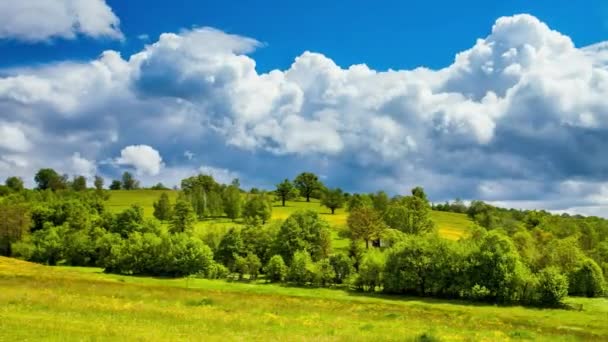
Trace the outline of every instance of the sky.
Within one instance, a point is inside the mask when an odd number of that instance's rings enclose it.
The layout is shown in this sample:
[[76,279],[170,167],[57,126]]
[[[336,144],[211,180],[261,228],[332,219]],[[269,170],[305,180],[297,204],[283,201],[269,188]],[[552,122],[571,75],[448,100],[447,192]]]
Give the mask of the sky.
[[0,178],[17,175],[33,186],[33,174],[42,167],[52,167],[63,173],[116,178],[130,170],[145,184],[177,185],[181,179],[200,172],[211,174],[224,183],[238,177],[243,186],[269,188],[304,171],[316,172],[328,186],[354,192],[384,190],[392,194],[407,193],[412,186],[423,185],[432,201],[481,199],[502,206],[608,216],[608,42],[608,4],[604,1],[435,1],[259,1],[55,0],[0,1]]

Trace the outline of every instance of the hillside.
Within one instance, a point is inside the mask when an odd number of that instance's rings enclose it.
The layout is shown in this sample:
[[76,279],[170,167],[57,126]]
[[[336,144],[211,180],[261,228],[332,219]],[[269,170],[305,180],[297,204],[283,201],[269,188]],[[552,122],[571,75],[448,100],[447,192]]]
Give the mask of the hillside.
[[[152,217],[153,211],[152,205],[160,196],[164,192],[168,193],[171,201],[175,201],[177,197],[177,192],[172,190],[161,191],[155,190],[136,190],[132,191],[119,190],[110,192],[110,198],[106,203],[107,208],[112,212],[118,212],[127,208],[133,204],[138,204],[142,206],[147,217]],[[281,206],[279,202],[275,202],[273,206],[272,220],[283,220],[297,210],[313,210],[319,212],[323,218],[334,227],[346,225],[347,213],[344,209],[339,209],[332,215],[330,210],[320,205],[319,201],[314,199],[310,202],[300,201],[288,201],[285,207]],[[441,235],[446,238],[456,240],[465,235],[468,229],[473,223],[466,215],[448,212],[432,211],[431,218],[435,223],[438,230]],[[211,224],[220,225],[233,225],[230,220],[222,218],[199,222],[198,227],[203,228]]]
[[48,267],[0,257],[0,340],[112,340],[139,339],[148,341],[167,340],[312,340],[316,341],[403,340],[425,340],[422,336],[448,340],[478,340],[493,341],[517,339],[529,339],[553,341],[581,339],[586,340],[608,339],[608,327],[605,320],[608,315],[608,299],[568,299],[569,303],[582,305],[583,311],[529,309],[521,307],[500,307],[460,302],[401,297],[367,296],[334,289],[308,289],[189,278],[167,279],[105,275],[96,268]]

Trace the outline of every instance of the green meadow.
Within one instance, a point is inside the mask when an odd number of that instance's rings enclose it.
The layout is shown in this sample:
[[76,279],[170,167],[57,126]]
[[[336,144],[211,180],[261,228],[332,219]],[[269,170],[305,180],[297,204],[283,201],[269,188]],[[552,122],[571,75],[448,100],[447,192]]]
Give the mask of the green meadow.
[[276,285],[189,278],[170,279],[108,275],[95,268],[43,266],[7,258],[0,258],[0,341],[31,340],[64,341],[68,340],[215,341],[219,340],[258,341],[282,340],[287,341],[495,341],[524,340],[565,341],[584,340],[595,341],[608,340],[608,298],[589,299],[569,298],[566,303],[576,306],[578,310],[525,308],[519,306],[505,307],[421,298],[355,294],[341,289],[299,288]]

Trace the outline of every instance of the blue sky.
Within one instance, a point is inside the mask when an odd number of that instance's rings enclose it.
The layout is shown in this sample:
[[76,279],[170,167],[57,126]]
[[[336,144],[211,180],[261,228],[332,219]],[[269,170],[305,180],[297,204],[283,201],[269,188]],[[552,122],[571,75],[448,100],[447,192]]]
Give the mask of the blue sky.
[[607,216],[608,205],[608,99],[608,3],[601,1],[458,1],[391,2],[347,1],[222,1],[62,0],[0,2],[0,178],[20,174],[31,186],[33,173],[41,167],[53,167],[68,174],[101,175],[109,180],[130,169],[147,185],[160,181],[172,185],[197,172],[211,173],[225,183],[237,176],[245,186],[272,188],[279,180],[307,170],[318,173],[329,186],[352,191],[386,190],[392,194],[407,192],[412,186],[423,185],[434,202],[459,198],[482,199],[500,205],[524,208],[538,208]]
[[163,32],[174,32],[198,26],[209,26],[231,33],[253,37],[268,45],[252,54],[258,63],[259,71],[288,67],[296,56],[307,50],[323,53],[342,66],[364,63],[378,70],[411,68],[422,66],[436,68],[446,66],[452,62],[454,54],[470,47],[476,39],[485,36],[497,17],[522,13],[531,13],[558,31],[567,33],[577,45],[582,46],[604,40],[608,33],[608,3],[600,0],[584,1],[584,5],[579,2],[566,0],[502,1],[467,0],[463,1],[382,1],[378,2],[339,0],[333,1],[313,0],[304,2],[286,1],[216,1],[178,0],[169,2],[154,0],[107,0],[108,4],[121,20],[120,27],[126,38],[124,42],[102,39],[57,40],[46,44],[23,44],[19,42],[5,42],[0,45],[3,57],[0,66],[10,66],[70,59],[92,59],[105,49],[114,49],[128,55],[141,49],[144,43],[137,36],[148,35],[153,42]]

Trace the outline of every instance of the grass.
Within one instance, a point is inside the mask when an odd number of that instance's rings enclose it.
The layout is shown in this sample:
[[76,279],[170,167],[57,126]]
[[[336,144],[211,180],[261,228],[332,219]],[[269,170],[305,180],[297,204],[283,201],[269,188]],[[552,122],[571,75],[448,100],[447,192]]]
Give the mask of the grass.
[[198,279],[167,279],[105,275],[95,268],[48,267],[0,257],[0,340],[131,340],[154,341],[166,340],[245,341],[271,340],[326,341],[353,341],[370,340],[385,341],[445,340],[478,341],[535,340],[558,341],[608,339],[608,299],[568,299],[573,303],[583,304],[582,311],[475,305],[457,301],[446,301],[416,298],[360,295],[337,289],[311,289]]
[[[177,197],[177,192],[172,190],[163,191],[153,190],[136,190],[132,191],[118,190],[111,192],[110,198],[106,203],[107,208],[112,212],[118,212],[123,210],[134,204],[138,204],[142,206],[146,217],[152,217],[153,211],[152,203],[158,199],[162,192],[167,192],[173,203]],[[318,200],[311,199],[311,202],[302,201],[287,201],[285,208],[278,201],[273,204],[273,210],[271,220],[283,220],[296,211],[301,210],[312,210],[318,212],[322,218],[328,222],[332,227],[339,228],[346,225],[347,213],[345,209],[337,209],[334,215],[328,208],[321,206]],[[456,240],[466,235],[469,228],[473,223],[466,215],[446,212],[432,211],[431,218],[435,223],[440,235],[448,239]],[[197,230],[203,231],[210,226],[219,227],[232,227],[236,223],[226,218],[215,218],[201,221],[197,223]],[[348,244],[347,240],[338,238],[336,229],[333,230],[334,241],[334,247],[338,249],[345,248]]]

